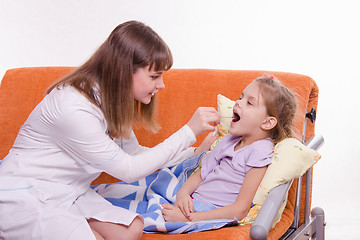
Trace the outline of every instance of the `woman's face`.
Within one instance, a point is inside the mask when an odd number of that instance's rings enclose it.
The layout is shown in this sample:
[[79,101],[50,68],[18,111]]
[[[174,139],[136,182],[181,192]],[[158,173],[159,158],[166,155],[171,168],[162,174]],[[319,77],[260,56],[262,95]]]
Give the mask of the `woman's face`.
[[144,104],[148,104],[151,102],[151,98],[157,93],[159,89],[163,89],[165,86],[163,82],[162,75],[162,71],[157,72],[152,69],[149,69],[149,66],[147,66],[142,68],[138,68],[134,74],[133,75],[133,90],[134,98]]

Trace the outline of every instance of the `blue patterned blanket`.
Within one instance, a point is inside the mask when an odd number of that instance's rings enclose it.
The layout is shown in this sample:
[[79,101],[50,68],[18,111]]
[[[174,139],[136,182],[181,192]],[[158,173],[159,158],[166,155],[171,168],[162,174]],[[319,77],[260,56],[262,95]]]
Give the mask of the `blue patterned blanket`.
[[129,183],[121,182],[109,184],[100,184],[93,187],[99,194],[115,205],[141,214],[144,218],[144,232],[151,233],[156,232],[160,232],[172,234],[203,231],[213,229],[217,229],[228,225],[232,225],[240,223],[235,219],[222,219],[194,222],[165,222],[161,212],[161,203],[168,203],[173,204],[177,193],[185,181],[197,166],[202,156],[190,158],[171,168],[165,168],[133,183]]

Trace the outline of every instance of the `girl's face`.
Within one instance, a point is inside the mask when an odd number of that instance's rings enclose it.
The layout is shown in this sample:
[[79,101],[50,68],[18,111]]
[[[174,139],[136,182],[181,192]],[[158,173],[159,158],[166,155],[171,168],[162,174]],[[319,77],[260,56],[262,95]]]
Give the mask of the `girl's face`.
[[163,82],[162,75],[163,71],[157,72],[156,73],[153,69],[149,69],[149,66],[137,69],[135,73],[133,75],[133,90],[134,98],[144,104],[149,104],[151,101],[151,99],[159,89],[163,89],[165,86]]
[[264,100],[260,92],[258,84],[253,82],[254,83],[249,84],[242,93],[239,99],[235,103],[233,110],[234,114],[229,131],[232,135],[242,136],[244,140],[246,138],[253,139],[254,141],[266,137],[266,134],[264,130],[264,125],[270,117],[267,115],[267,111]]

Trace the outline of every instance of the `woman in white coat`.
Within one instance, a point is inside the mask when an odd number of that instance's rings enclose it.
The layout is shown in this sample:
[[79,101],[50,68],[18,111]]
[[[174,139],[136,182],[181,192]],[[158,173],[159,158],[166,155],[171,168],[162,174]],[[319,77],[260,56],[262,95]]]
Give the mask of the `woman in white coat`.
[[[105,172],[123,181],[132,182],[144,177],[160,168],[173,165],[194,154],[194,149],[189,147],[196,141],[196,137],[205,131],[214,130],[212,123],[218,124],[220,117],[214,108],[199,108],[187,124],[163,142],[152,148],[140,147],[131,127],[136,121],[145,122],[151,129],[156,130],[157,125],[153,117],[155,103],[152,99],[158,90],[164,88],[162,73],[172,67],[172,55],[167,45],[151,28],[139,22],[131,21],[118,25],[106,40],[86,63],[50,87],[46,96],[33,111],[20,130],[12,148],[0,166],[0,239],[38,239],[138,239],[142,237],[143,221],[140,215],[112,205],[90,188],[91,182],[98,177],[101,172]],[[213,139],[208,138],[197,151],[205,150]]]

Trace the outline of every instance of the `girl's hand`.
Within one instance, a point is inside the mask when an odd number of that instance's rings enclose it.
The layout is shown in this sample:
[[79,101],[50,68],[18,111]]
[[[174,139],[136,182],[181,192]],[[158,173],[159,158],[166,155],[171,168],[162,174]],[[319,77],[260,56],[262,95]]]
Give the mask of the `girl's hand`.
[[192,213],[194,212],[194,208],[193,201],[190,195],[179,191],[176,195],[176,200],[174,206],[178,208],[187,219],[191,221],[190,213]]
[[214,109],[216,108],[208,107],[201,107],[196,110],[196,111],[190,120],[187,124],[192,130],[194,134],[196,137],[202,134],[203,132],[208,131],[214,131],[215,127],[210,123],[212,123],[216,125],[220,123],[220,119],[221,117],[219,113]]
[[166,222],[187,222],[189,221],[183,214],[180,209],[174,206],[174,205],[163,203],[162,205],[163,209],[161,210],[164,218]]
[[219,138],[220,134],[216,127],[216,131],[214,132],[210,132],[199,146],[199,147],[196,148],[194,152],[196,156],[197,155],[198,155],[205,151],[211,150],[210,149],[211,145]]

